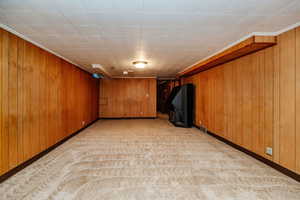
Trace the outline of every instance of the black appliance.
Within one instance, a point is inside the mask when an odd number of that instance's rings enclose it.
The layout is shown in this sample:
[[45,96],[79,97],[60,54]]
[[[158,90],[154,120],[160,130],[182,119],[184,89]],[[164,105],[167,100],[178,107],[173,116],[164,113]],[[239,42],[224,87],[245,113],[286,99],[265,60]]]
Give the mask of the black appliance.
[[169,110],[169,121],[173,123],[175,126],[184,127],[190,127],[193,125],[193,121],[194,97],[194,88],[193,84],[185,84],[185,85],[174,87],[167,101]]

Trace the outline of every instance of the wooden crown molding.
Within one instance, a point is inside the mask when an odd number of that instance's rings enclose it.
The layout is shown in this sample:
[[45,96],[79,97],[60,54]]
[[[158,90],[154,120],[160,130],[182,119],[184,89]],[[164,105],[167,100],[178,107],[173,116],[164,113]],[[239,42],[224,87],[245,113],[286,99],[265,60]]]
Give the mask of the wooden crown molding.
[[233,60],[246,55],[263,49],[274,45],[277,44],[277,37],[275,36],[267,36],[255,35],[250,37],[223,51],[202,61],[183,71],[178,74],[177,77],[181,77],[188,76],[198,73],[217,66],[219,65]]

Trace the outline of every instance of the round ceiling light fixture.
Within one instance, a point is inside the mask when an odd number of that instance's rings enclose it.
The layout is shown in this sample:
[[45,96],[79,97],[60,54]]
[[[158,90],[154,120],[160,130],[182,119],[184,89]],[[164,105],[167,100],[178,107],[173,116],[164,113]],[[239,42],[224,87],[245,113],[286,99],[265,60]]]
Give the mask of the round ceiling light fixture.
[[133,65],[137,68],[145,68],[145,66],[149,63],[145,61],[136,61],[132,63],[134,64]]
[[93,69],[101,69],[103,67],[99,64],[91,64]]

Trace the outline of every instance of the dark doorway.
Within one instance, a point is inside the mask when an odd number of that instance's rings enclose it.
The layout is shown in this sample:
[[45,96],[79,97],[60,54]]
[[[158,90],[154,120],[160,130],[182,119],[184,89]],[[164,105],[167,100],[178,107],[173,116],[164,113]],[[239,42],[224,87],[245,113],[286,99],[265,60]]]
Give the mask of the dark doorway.
[[168,114],[168,107],[166,103],[167,100],[171,92],[174,87],[180,85],[180,81],[178,80],[158,80],[157,85],[157,111],[164,114]]

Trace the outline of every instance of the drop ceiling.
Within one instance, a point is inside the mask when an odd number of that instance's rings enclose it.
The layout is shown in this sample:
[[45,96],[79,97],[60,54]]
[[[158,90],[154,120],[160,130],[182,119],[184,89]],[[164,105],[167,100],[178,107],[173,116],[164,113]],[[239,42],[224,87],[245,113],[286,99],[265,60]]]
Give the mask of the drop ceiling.
[[[294,0],[41,0],[0,0],[0,22],[37,43],[78,64],[88,71],[93,72],[91,64],[96,63],[101,65],[111,76],[123,76],[123,70],[134,70],[127,76],[147,76],[170,77],[189,66],[247,35],[253,32],[276,32],[300,21],[300,0]],[[144,69],[135,69],[131,63],[137,60],[146,60],[150,64]]]

